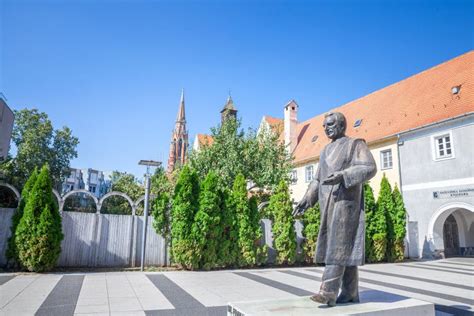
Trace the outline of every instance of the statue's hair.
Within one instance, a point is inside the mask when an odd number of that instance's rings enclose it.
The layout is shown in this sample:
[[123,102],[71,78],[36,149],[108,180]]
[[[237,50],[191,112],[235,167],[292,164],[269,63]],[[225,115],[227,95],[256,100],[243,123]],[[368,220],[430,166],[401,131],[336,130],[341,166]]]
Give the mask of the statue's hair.
[[343,131],[344,133],[346,130],[347,126],[347,122],[345,116],[340,112],[330,112],[325,114],[325,118],[332,116],[336,119],[336,121],[340,123],[342,125]]

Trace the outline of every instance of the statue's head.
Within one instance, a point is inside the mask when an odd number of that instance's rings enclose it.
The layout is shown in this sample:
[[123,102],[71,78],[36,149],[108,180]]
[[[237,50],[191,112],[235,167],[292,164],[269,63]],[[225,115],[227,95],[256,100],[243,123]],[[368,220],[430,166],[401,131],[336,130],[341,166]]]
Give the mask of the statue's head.
[[338,112],[330,112],[325,115],[323,126],[326,134],[330,139],[335,140],[345,135],[345,131],[347,126],[345,117],[342,113]]

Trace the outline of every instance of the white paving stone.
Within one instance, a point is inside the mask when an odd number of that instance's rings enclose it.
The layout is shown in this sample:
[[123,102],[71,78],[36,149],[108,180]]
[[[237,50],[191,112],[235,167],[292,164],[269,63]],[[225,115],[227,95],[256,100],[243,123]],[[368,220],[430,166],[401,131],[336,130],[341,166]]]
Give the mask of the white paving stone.
[[131,286],[143,309],[144,310],[153,310],[170,309],[174,309],[174,307],[158,289],[154,285],[148,278],[145,274],[139,273],[129,273],[125,275],[128,279]]
[[3,308],[12,300],[24,290],[34,281],[41,275],[18,275],[13,279],[6,283],[0,286],[0,310]]
[[38,277],[32,282],[27,287],[5,306],[3,307],[3,311],[9,314],[18,314],[23,312],[28,313],[32,313],[36,312],[41,305],[57,283],[61,279],[62,275],[50,274],[45,274]]

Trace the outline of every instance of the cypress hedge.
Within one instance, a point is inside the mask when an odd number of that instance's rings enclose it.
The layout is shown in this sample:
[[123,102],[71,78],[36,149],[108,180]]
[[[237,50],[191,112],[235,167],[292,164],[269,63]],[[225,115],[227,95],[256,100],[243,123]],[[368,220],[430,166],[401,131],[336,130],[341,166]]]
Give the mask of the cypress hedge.
[[221,212],[221,236],[218,251],[218,266],[223,267],[233,266],[237,263],[240,251],[239,244],[238,245],[239,234],[235,203],[233,202],[232,193],[225,185],[220,184],[219,194],[221,194],[221,196],[219,208]]
[[179,175],[174,192],[172,210],[171,237],[171,251],[172,259],[177,265],[187,269],[197,268],[199,259],[195,254],[196,245],[195,241],[191,238],[191,232],[195,216],[199,208],[199,180],[195,172],[185,165],[182,169]]
[[18,252],[15,241],[15,237],[17,228],[20,221],[23,215],[25,206],[29,196],[30,191],[31,191],[36,181],[38,174],[38,170],[36,167],[26,182],[24,186],[21,194],[21,198],[17,208],[14,212],[12,219],[11,230],[11,234],[8,240],[6,256],[9,261],[9,265],[15,266],[19,264]]
[[277,253],[276,260],[277,264],[294,264],[296,257],[297,242],[296,241],[295,221],[292,215],[293,209],[288,186],[285,180],[281,180],[274,194],[270,198],[270,202],[268,208],[273,220],[272,230],[275,249]]
[[61,243],[63,236],[61,222],[61,217],[54,199],[51,180],[48,166],[43,166],[37,177],[36,181],[28,195],[23,215],[21,218],[15,233],[15,242],[18,253],[18,258],[21,265],[29,271],[40,272],[51,270],[55,266],[61,251]]
[[401,194],[397,186],[395,186],[392,195],[394,205],[393,216],[391,217],[393,230],[393,235],[391,248],[392,250],[392,260],[398,262],[403,261],[404,257],[405,248],[404,244],[404,240],[406,235],[406,211],[403,199]]
[[367,262],[376,262],[376,256],[374,252],[374,247],[373,243],[374,235],[376,231],[376,227],[374,219],[377,211],[377,205],[375,201],[373,190],[369,184],[365,182],[364,187],[364,200],[365,222],[365,257]]
[[393,210],[393,203],[390,183],[384,175],[381,181],[380,192],[377,201],[377,206],[372,223],[373,223],[373,240],[372,238],[373,246],[373,256],[370,260],[370,262],[380,262],[386,260],[390,250],[389,245],[391,227],[389,227],[389,219]]
[[207,175],[201,185],[199,200],[199,209],[195,216],[192,231],[192,239],[196,242],[195,255],[198,259],[198,263],[197,268],[209,270],[218,266],[218,250],[222,236],[221,215],[219,207],[222,205],[222,196],[218,189],[218,178],[216,174],[211,171]]
[[320,226],[320,207],[318,202],[316,205],[306,210],[303,216],[303,225],[304,227],[302,233],[305,239],[303,245],[304,256],[304,260],[308,263],[313,263],[314,261],[315,254]]
[[238,174],[234,182],[232,194],[233,203],[236,213],[238,233],[238,243],[239,251],[237,261],[238,267],[249,267],[257,265],[260,261],[259,255],[263,255],[261,248],[264,248],[261,244],[261,227],[259,221],[257,224],[258,214],[258,210],[256,206],[256,201],[249,201],[247,194],[246,181],[242,174]]

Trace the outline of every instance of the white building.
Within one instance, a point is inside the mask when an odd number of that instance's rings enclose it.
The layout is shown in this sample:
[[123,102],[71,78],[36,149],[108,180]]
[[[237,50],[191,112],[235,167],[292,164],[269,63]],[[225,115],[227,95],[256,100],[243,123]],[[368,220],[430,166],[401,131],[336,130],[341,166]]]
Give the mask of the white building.
[[87,169],[82,169],[70,168],[71,172],[68,178],[66,178],[63,184],[63,194],[73,190],[85,189],[93,194],[98,198],[103,196],[110,191],[111,187],[110,172],[105,172],[89,168]]

